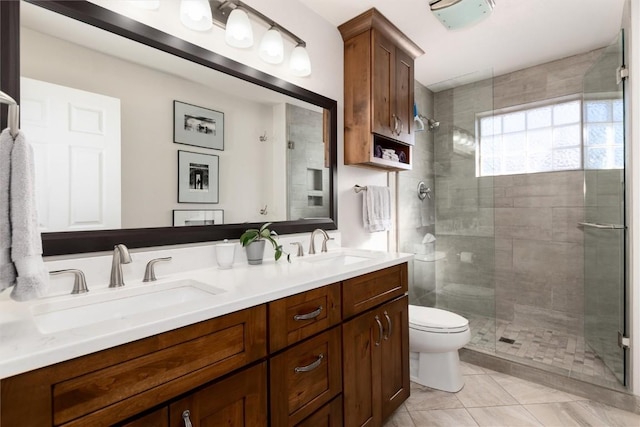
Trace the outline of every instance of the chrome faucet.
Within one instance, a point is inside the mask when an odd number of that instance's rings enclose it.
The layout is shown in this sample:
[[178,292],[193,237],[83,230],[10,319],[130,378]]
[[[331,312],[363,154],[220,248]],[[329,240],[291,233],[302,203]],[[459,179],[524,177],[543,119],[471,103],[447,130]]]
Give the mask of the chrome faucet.
[[328,240],[332,240],[328,235],[325,230],[319,228],[314,230],[313,229],[310,240],[310,245],[308,253],[311,254],[316,254],[314,241],[316,234],[317,233],[321,233],[323,237],[321,252],[327,252],[327,248],[326,244]]
[[90,292],[86,284],[86,279],[84,274],[81,270],[77,269],[65,269],[63,270],[57,270],[48,272],[51,275],[56,275],[68,273],[73,274],[75,276],[73,289],[71,294],[80,294]]
[[111,273],[109,285],[110,288],[116,287],[120,287],[125,285],[123,278],[122,268],[122,264],[127,264],[132,262],[128,249],[124,244],[119,244],[114,246],[113,258],[112,263]]
[[144,279],[143,277],[143,282],[149,282],[156,281],[157,279],[154,267],[157,262],[164,261],[169,261],[173,258],[171,257],[164,257],[162,258],[158,258],[150,260],[147,264],[145,270]]

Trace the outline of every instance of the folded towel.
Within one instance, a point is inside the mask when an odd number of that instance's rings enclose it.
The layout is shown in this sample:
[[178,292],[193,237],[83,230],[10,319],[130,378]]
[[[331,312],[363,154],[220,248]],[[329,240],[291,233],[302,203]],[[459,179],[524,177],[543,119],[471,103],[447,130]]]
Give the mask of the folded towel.
[[390,191],[388,187],[378,186],[372,186],[368,185],[363,198],[363,221],[365,229],[370,232],[386,231],[391,229]]
[[22,301],[46,295],[49,283],[48,276],[42,257],[42,243],[36,215],[35,182],[35,170],[32,151],[24,136],[23,132],[18,132],[15,138],[11,155],[10,209],[11,221],[11,257],[15,265],[18,277],[14,288],[10,297]]
[[0,135],[0,291],[1,291],[15,284],[16,275],[15,268],[11,260],[10,252],[11,244],[11,228],[9,202],[9,197],[11,162],[11,153],[14,141],[7,128]]

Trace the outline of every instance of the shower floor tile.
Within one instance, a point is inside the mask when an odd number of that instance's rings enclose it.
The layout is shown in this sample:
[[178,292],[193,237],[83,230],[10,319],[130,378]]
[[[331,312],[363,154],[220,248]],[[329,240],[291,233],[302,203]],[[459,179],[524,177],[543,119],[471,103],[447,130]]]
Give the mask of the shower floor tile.
[[[569,335],[565,333],[559,333],[548,329],[517,325],[512,323],[478,316],[468,316],[471,330],[471,339],[466,348],[507,358],[513,361],[548,370],[560,374],[592,383],[617,389],[623,388],[616,377],[595,353],[587,345],[583,337]],[[512,344],[497,340],[502,336],[516,341]]]

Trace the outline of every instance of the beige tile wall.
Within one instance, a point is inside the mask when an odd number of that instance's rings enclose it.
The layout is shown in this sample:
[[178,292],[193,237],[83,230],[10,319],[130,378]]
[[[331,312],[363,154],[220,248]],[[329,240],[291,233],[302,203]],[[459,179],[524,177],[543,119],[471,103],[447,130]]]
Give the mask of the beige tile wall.
[[[434,95],[434,115],[443,124],[435,136],[434,166],[435,180],[437,249],[447,252],[447,262],[437,272],[443,276],[443,286],[449,283],[466,285],[470,295],[487,293],[473,291],[473,287],[492,288],[495,293],[495,308],[484,303],[483,310],[494,309],[496,317],[503,320],[541,325],[554,329],[582,335],[584,319],[584,271],[582,232],[576,224],[584,218],[583,171],[574,171],[478,178],[475,177],[475,157],[454,152],[451,141],[454,127],[475,135],[475,118],[478,113],[569,95],[582,95],[584,74],[603,51],[596,50],[479,82],[439,92]],[[446,293],[437,305],[472,313],[478,309],[477,301],[457,306]],[[474,252],[473,263],[462,263],[458,254],[464,251]]]

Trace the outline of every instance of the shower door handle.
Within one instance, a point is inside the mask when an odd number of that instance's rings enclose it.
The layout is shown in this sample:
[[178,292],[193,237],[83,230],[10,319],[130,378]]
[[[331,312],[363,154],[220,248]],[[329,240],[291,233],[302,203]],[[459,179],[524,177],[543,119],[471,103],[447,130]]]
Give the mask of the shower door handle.
[[598,223],[582,222],[578,222],[579,227],[580,226],[592,228],[603,229],[626,229],[626,225],[614,224],[604,224]]

